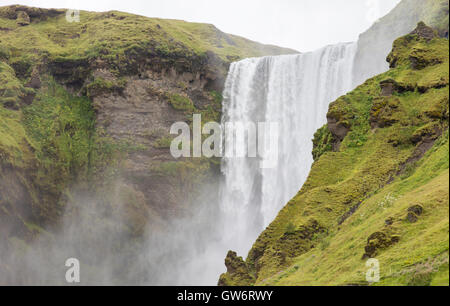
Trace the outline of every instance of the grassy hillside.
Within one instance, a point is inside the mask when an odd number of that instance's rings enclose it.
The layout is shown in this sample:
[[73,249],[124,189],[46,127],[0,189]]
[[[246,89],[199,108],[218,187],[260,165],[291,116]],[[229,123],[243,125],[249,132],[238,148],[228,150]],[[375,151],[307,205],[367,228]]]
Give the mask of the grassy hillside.
[[449,210],[449,157],[448,130],[449,108],[449,51],[448,40],[437,37],[437,33],[420,23],[415,32],[397,40],[388,59],[392,67],[389,71],[366,81],[363,85],[331,104],[328,115],[329,124],[317,132],[314,142],[315,162],[304,186],[256,241],[245,262],[230,251],[226,261],[228,273],[221,275],[220,285],[333,285],[366,284],[367,260],[373,258],[379,259],[381,281],[376,285],[448,285]]
[[[28,8],[9,6],[0,8],[0,26],[1,30],[0,43],[0,56],[19,69],[24,75],[36,61],[45,60],[55,64],[65,62],[78,63],[81,69],[87,61],[102,59],[116,65],[118,69],[125,69],[131,67],[138,54],[143,53],[149,56],[157,56],[166,57],[174,61],[181,57],[196,57],[206,59],[208,53],[216,55],[222,60],[227,61],[256,56],[295,53],[296,51],[261,44],[239,37],[223,33],[212,25],[186,22],[178,20],[169,20],[150,18],[115,11],[100,13],[81,11],[79,17],[81,22],[67,22],[65,10],[45,10],[37,8]],[[17,11],[24,12],[28,17],[25,25],[18,15]]]
[[101,13],[81,11],[79,16],[80,22],[67,22],[65,10],[57,10],[49,11],[37,8],[28,8],[27,12],[30,17],[30,22],[28,26],[22,26],[13,12],[13,7],[0,7],[0,25],[5,35],[2,40],[4,47],[11,50],[13,57],[26,52],[30,56],[34,56],[30,51],[35,50],[42,54],[48,53],[55,56],[66,56],[79,57],[102,54],[102,50],[106,51],[110,56],[121,55],[127,51],[136,48],[148,46],[156,46],[159,51],[166,52],[185,51],[200,54],[207,52],[215,53],[223,59],[234,57],[239,58],[290,53],[295,53],[296,51],[268,45],[263,45],[238,36],[223,33],[211,24],[193,23],[177,20],[151,18],[115,11]]

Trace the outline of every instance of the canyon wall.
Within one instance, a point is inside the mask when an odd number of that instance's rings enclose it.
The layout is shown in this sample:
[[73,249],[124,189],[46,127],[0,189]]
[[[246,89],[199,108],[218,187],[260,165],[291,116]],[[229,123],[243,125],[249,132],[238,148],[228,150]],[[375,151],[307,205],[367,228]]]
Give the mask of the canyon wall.
[[[169,151],[171,139],[170,126],[176,121],[191,122],[193,113],[201,113],[204,122],[220,120],[223,85],[230,62],[247,57],[293,53],[297,51],[261,44],[221,32],[212,25],[173,20],[153,19],[120,12],[96,13],[81,11],[78,22],[66,17],[66,10],[50,10],[20,6],[0,7],[0,205],[1,253],[12,254],[10,266],[5,259],[0,264],[0,283],[39,283],[53,280],[60,284],[59,271],[46,273],[44,267],[51,269],[51,261],[58,262],[73,252],[90,266],[92,283],[151,283],[167,271],[151,278],[152,270],[144,276],[131,272],[133,264],[139,271],[139,253],[151,253],[147,248],[156,233],[175,233],[173,219],[190,219],[201,205],[199,198],[205,189],[209,191],[203,202],[216,198],[220,161],[216,159],[195,159],[174,160]],[[128,273],[119,273],[109,281],[102,270],[114,267],[113,260]],[[178,258],[183,250],[173,248],[155,255],[154,262],[168,256],[167,252]],[[102,262],[97,259],[105,252],[118,255]],[[14,256],[22,247],[29,251],[24,258]],[[41,266],[37,274],[32,266]],[[153,244],[164,243],[162,238]]]

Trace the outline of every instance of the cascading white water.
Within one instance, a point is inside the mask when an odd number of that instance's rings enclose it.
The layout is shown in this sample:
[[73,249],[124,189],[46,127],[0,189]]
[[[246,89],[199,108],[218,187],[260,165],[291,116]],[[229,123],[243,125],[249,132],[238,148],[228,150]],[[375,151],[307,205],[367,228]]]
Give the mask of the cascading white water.
[[[348,43],[328,46],[314,52],[302,54],[248,59],[231,64],[225,87],[223,109],[223,123],[228,122],[275,122],[279,123],[278,164],[274,169],[260,169],[258,160],[254,158],[223,158],[222,170],[225,178],[221,191],[221,209],[224,220],[223,227],[223,242],[227,249],[233,249],[242,255],[246,254],[258,235],[274,218],[276,214],[299,190],[306,179],[312,164],[312,139],[314,134],[325,122],[329,104],[340,96],[352,89],[352,71],[357,44]],[[225,147],[232,145],[233,139],[225,137]]]
[[[248,59],[231,64],[224,91],[223,112],[222,125],[226,122],[279,122],[279,163],[275,169],[260,169],[259,160],[254,158],[223,158],[222,165],[224,180],[221,185],[220,212],[213,204],[214,218],[208,218],[207,223],[208,238],[193,249],[195,254],[183,268],[184,279],[179,283],[184,284],[212,285],[217,282],[219,274],[224,270],[223,261],[227,251],[231,249],[245,257],[257,237],[275,217],[277,213],[299,190],[306,179],[312,163],[312,138],[317,129],[325,123],[329,103],[359,85],[367,79],[387,70],[388,66],[385,60],[395,39],[412,31],[419,20],[423,20],[427,10],[416,8],[424,6],[426,1],[414,0],[401,1],[395,9],[360,36],[358,42],[328,46],[314,52],[292,55]],[[229,146],[228,141],[234,139],[225,137],[225,146]],[[202,223],[198,228],[201,230],[205,228]]]
[[[179,220],[171,220],[166,233],[149,232],[148,243],[136,244],[120,232],[123,221],[121,213],[113,212],[106,222],[90,222],[105,217],[105,211],[100,203],[105,201],[79,195],[73,200],[80,203],[79,218],[68,217],[64,222],[68,227],[56,237],[43,235],[41,245],[36,241],[36,250],[26,253],[25,262],[17,261],[13,253],[10,260],[20,273],[14,273],[13,283],[33,282],[33,277],[41,281],[37,284],[65,284],[59,267],[55,268],[54,264],[74,255],[87,252],[95,264],[85,271],[91,270],[93,284],[196,285],[212,285],[217,283],[219,274],[224,270],[223,261],[227,251],[232,249],[245,256],[255,239],[274,218],[277,212],[295,195],[307,177],[312,161],[312,138],[314,133],[325,121],[329,103],[367,79],[388,69],[385,59],[395,39],[413,30],[418,21],[423,20],[430,12],[423,7],[429,1],[405,0],[386,17],[360,36],[357,49],[356,44],[342,44],[326,47],[314,52],[297,55],[257,58],[244,60],[231,65],[224,92],[223,121],[238,122],[278,122],[280,127],[279,152],[279,163],[276,169],[260,169],[258,160],[251,158],[224,158],[222,167],[224,181],[221,187],[220,207],[214,203],[215,193],[199,200],[201,204],[193,210],[193,214]],[[117,250],[118,243],[128,245]]]

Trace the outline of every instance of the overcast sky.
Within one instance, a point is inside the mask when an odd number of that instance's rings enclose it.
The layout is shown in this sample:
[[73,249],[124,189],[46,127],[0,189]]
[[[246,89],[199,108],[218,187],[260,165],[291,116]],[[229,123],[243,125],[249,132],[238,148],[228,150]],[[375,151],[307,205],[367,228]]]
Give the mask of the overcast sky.
[[21,4],[32,6],[50,8],[68,8],[97,11],[119,10],[151,17],[178,19],[189,21],[212,23],[224,32],[238,35],[264,43],[277,45],[292,48],[302,52],[314,50],[323,46],[339,42],[355,41],[360,33],[366,30],[374,21],[388,13],[401,0],[77,0],[0,0],[0,5]]

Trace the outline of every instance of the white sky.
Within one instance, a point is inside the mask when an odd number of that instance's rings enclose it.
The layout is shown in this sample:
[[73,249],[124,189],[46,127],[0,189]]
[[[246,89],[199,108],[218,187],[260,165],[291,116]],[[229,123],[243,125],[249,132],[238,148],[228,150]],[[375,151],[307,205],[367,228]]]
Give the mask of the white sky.
[[368,29],[374,21],[388,13],[401,0],[108,0],[0,0],[0,6],[14,4],[22,4],[32,6],[48,8],[68,8],[95,11],[119,10],[151,17],[178,19],[189,21],[212,23],[224,32],[239,35],[259,42],[292,48],[302,52],[314,50],[329,44],[353,41],[357,40],[359,34]]

